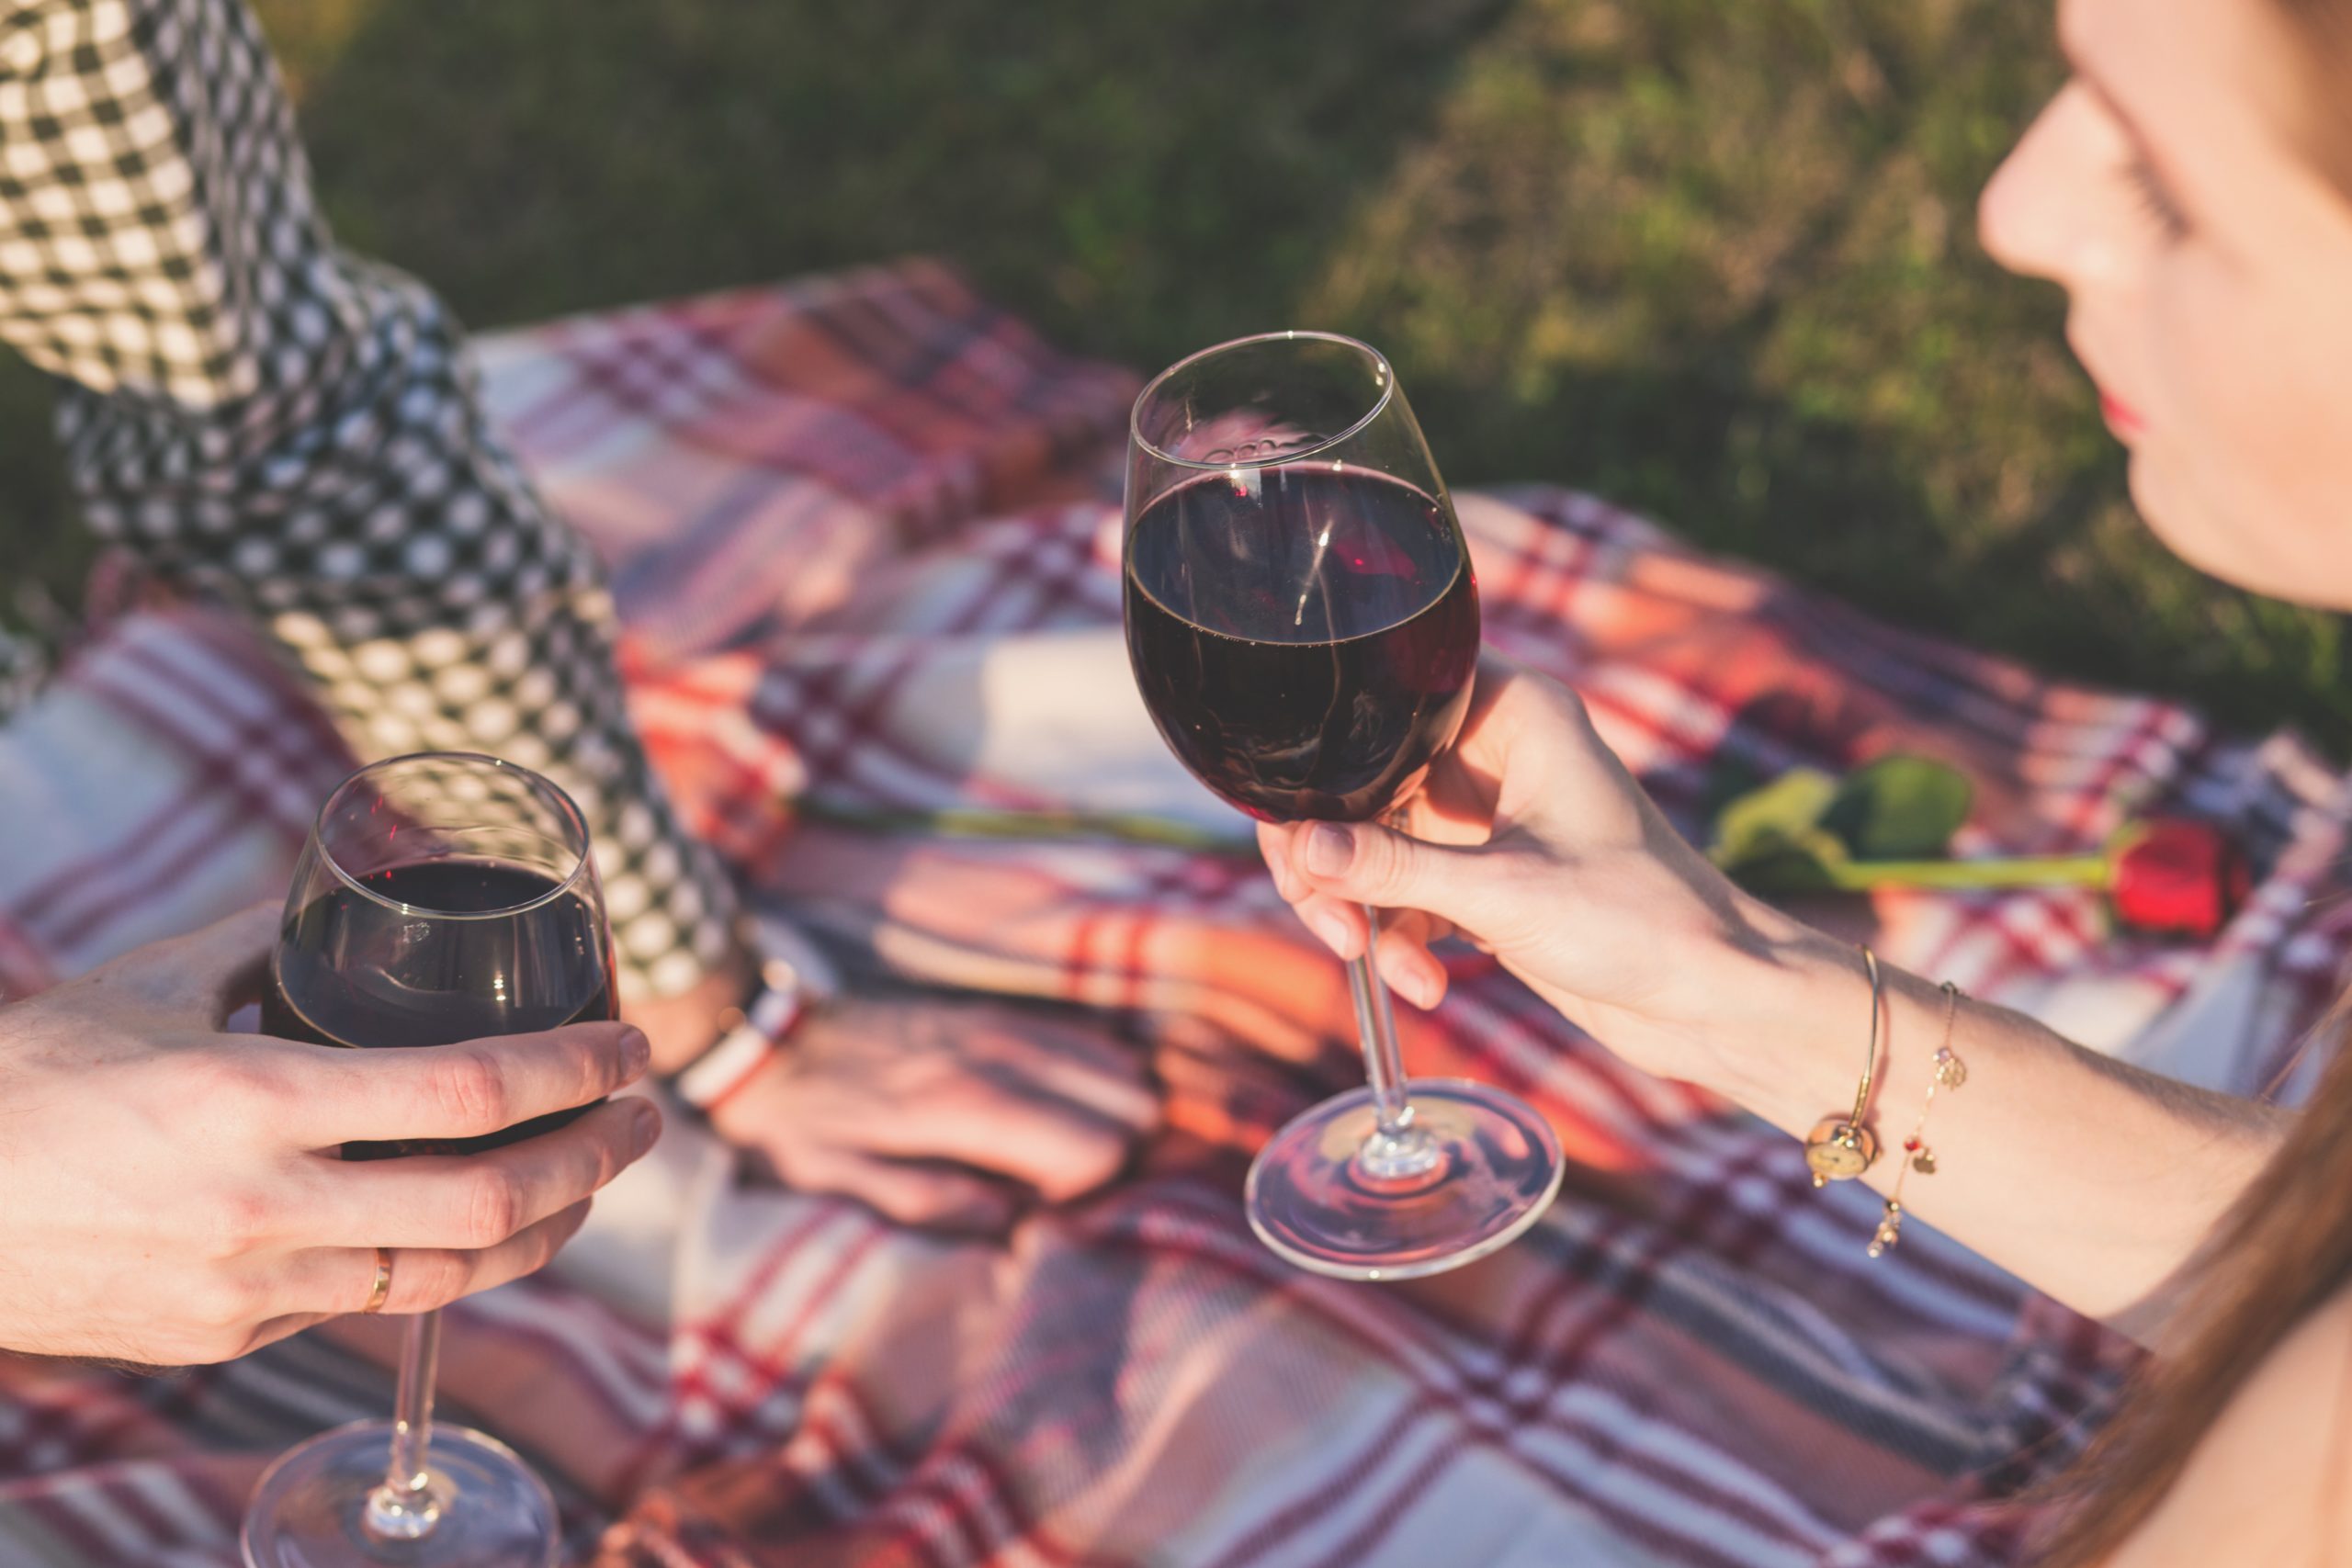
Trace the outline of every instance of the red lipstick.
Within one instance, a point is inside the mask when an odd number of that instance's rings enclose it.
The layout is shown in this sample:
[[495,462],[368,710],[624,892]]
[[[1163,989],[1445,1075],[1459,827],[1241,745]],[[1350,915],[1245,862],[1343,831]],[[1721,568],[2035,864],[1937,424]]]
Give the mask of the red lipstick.
[[2129,441],[2144,433],[2147,427],[2145,420],[2134,410],[2111,394],[2102,391],[2100,400],[2101,412],[2111,431],[2121,440]]

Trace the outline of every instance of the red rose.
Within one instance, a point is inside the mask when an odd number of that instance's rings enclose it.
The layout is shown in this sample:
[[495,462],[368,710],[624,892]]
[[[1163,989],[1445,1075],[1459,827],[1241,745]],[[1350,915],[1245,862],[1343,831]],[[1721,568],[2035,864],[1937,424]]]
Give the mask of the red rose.
[[2119,918],[2127,925],[2146,932],[2207,939],[2215,935],[2251,894],[2251,876],[2247,863],[2226,835],[2209,823],[2185,819],[2153,819],[2132,829],[2111,852],[2108,891]]

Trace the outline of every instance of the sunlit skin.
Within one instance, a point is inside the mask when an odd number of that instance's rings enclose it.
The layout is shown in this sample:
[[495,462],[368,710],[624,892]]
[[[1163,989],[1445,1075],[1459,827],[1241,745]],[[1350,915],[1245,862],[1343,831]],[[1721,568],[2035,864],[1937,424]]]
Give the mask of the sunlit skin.
[[2266,0],[2066,0],[2058,32],[2076,75],[2029,131],[1984,194],[1980,217],[1984,245],[2007,267],[2058,282],[2069,294],[2068,340],[2105,398],[2111,427],[2131,450],[2131,491],[2143,518],[2182,558],[2220,578],[2266,594],[2332,608],[2352,607],[2352,209],[2304,152],[2310,86],[2294,34]]

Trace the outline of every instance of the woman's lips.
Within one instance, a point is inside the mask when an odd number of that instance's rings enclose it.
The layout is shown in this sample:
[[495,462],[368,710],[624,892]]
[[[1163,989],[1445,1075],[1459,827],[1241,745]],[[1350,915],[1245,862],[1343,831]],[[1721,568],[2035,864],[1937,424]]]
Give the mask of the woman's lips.
[[2131,441],[2145,432],[2147,423],[2136,411],[2111,394],[2102,391],[2100,398],[2101,411],[2111,431],[2121,440]]

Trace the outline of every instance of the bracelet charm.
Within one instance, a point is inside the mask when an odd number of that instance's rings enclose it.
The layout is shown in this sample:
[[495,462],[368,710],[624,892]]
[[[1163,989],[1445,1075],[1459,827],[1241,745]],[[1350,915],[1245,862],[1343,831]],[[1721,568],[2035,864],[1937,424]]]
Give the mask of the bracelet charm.
[[1830,1181],[1858,1179],[1871,1168],[1879,1154],[1878,1139],[1865,1122],[1880,1051],[1880,1021],[1883,1007],[1883,977],[1874,952],[1865,944],[1860,950],[1871,982],[1871,1014],[1866,1059],[1850,1115],[1830,1114],[1815,1124],[1805,1139],[1804,1156],[1816,1190]]

